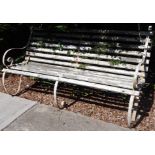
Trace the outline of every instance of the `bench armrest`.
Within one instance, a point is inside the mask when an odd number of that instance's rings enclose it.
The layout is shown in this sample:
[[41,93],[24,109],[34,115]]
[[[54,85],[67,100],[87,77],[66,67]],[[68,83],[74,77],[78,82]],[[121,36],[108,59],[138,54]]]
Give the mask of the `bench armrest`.
[[[3,65],[7,68],[11,67],[14,63],[14,58],[10,57],[7,58],[8,53],[12,52],[10,51],[16,51],[14,50],[18,51],[25,50],[28,46],[30,42],[31,37],[32,35],[33,27],[30,27],[30,33],[27,44],[25,44],[27,45],[21,48],[13,48],[9,49],[6,51],[4,53],[2,60]],[[8,62],[8,64],[5,63]]]
[[[27,48],[25,47],[21,48],[13,48],[9,49],[6,51],[5,52],[2,58],[2,62],[5,67],[8,68],[12,66],[14,62],[14,58],[10,57],[7,57],[8,53],[12,52],[10,51],[14,51],[17,50],[15,51],[19,50],[23,50]],[[7,64],[5,63],[8,62]]]
[[139,75],[139,71],[142,65],[144,65],[144,63],[146,59],[147,58],[143,59],[142,60],[137,66],[134,74],[133,84],[133,88],[136,89],[137,87]]
[[138,80],[139,76],[139,72],[142,65],[145,65],[145,63],[147,55],[147,50],[149,45],[150,39],[148,36],[146,39],[145,46],[144,44],[145,48],[143,54],[142,59],[137,66],[134,74],[133,85],[133,89],[137,89]]

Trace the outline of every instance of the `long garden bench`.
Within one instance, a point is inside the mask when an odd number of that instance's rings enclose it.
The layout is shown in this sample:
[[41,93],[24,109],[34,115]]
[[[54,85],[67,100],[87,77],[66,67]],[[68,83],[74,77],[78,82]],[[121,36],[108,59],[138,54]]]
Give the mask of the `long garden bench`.
[[[3,63],[5,67],[3,70],[3,76],[2,81],[5,91],[8,92],[5,83],[5,74],[10,73],[20,75],[20,77],[25,76],[35,77],[55,81],[54,90],[54,104],[57,105],[57,88],[59,82],[74,84],[92,88],[116,93],[125,94],[130,96],[128,108],[128,116],[127,114],[128,125],[130,126],[139,119],[140,116],[138,112],[138,108],[139,100],[142,94],[142,89],[146,81],[150,56],[152,29],[150,25],[147,31],[134,31],[112,30],[80,29],[76,28],[63,31],[59,30],[48,30],[36,28],[31,29],[29,40],[26,46],[22,48],[13,48],[6,51],[3,57]],[[26,50],[25,59],[21,62],[17,62],[8,55],[14,51]],[[20,78],[17,93],[11,95],[16,95],[20,90],[21,79]]]

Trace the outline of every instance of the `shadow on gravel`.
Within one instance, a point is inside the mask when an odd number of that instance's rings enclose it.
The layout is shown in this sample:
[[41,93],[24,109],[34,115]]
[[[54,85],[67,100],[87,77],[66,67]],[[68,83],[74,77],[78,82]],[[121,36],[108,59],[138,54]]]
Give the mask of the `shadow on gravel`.
[[[78,102],[93,104],[94,104],[105,107],[119,110],[123,111],[127,111],[128,107],[129,97],[128,95],[125,95],[107,92],[99,90],[92,89],[75,85],[68,84],[64,83],[60,83],[58,87],[58,93],[57,91],[58,99],[59,100],[63,100],[67,103],[65,107],[66,108],[68,108]],[[149,115],[150,110],[153,104],[154,96],[154,92],[153,85],[149,85],[143,92],[143,97],[141,98],[140,105],[140,112],[142,116],[141,118],[134,127],[137,127],[144,118]],[[18,94],[19,95],[28,91],[29,90],[39,92],[37,93],[53,94],[53,91],[54,83],[50,82],[51,83],[43,83],[46,81],[41,81],[43,80],[35,82],[35,83]]]
[[[128,103],[129,97],[125,95],[112,93],[107,92],[99,90],[96,90],[88,88],[75,85],[66,84],[64,83],[60,83],[58,89],[57,96],[58,94],[58,99],[60,98],[64,98],[64,99],[67,103],[66,109],[67,108],[80,101],[92,104],[96,104],[98,105],[121,110],[127,110]],[[39,81],[37,82],[28,88],[18,94],[19,95],[29,90],[49,94],[53,94],[53,91],[54,83],[48,84],[44,84],[43,82],[39,82]]]

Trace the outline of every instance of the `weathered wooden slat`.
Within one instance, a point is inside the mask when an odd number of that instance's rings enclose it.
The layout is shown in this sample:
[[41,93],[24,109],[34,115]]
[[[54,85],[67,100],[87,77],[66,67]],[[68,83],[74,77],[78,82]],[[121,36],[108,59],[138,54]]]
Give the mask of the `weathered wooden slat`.
[[10,69],[20,70],[28,72],[31,72],[41,74],[55,76],[60,76],[65,78],[77,80],[91,82],[101,84],[110,85],[112,86],[125,88],[132,89],[132,80],[125,81],[120,79],[119,81],[118,79],[113,77],[112,79],[107,77],[106,78],[96,77],[92,75],[93,76],[88,76],[87,74],[87,76],[80,74],[75,73],[77,72],[67,72],[60,70],[56,70],[58,71],[51,69],[53,68],[47,68],[43,67],[43,69],[41,66],[37,68],[32,65],[28,64],[29,65],[21,66],[13,67]]
[[[139,33],[140,35],[146,37],[144,36],[149,36],[153,35],[153,34],[147,31],[131,31],[123,30],[125,31],[121,30],[103,30],[99,29],[101,30],[93,29],[72,29],[69,31],[64,32],[67,33],[83,33],[81,34],[85,33],[88,34],[86,33],[93,34],[97,34],[112,35],[128,35],[135,36],[139,36]],[[35,32],[40,33],[38,32],[43,33],[47,31],[43,29],[34,29]],[[57,31],[51,30],[51,32],[59,32]]]
[[138,35],[139,37],[139,33],[141,36],[148,36],[153,35],[153,34],[147,31],[138,31],[140,32],[136,31],[131,31],[123,30],[125,31],[121,30],[94,30],[90,29],[92,30],[84,29],[75,29],[71,31],[77,32],[80,33],[78,32],[83,33],[89,33],[87,32],[92,33],[98,33],[107,34],[122,35],[136,35],[137,36]]
[[[130,70],[132,71],[128,70],[118,69],[105,67],[101,67],[95,66],[87,65],[86,64],[85,69],[91,70],[102,71],[110,73],[112,72],[114,73],[118,73],[124,75],[134,75],[135,70]],[[41,63],[52,64],[63,66],[68,66],[73,67],[80,68],[80,64],[68,62],[65,62],[53,60],[48,60],[36,58],[30,57],[30,61],[39,62]],[[145,68],[148,70],[148,67]],[[140,75],[142,75],[141,73]]]
[[88,87],[94,88],[96,89],[105,90],[107,91],[119,93],[131,95],[139,96],[140,92],[139,91],[135,91],[127,89],[121,88],[110,86],[92,83],[84,81],[75,80],[71,79],[68,79],[61,77],[50,76],[41,74],[33,73],[21,71],[8,69],[3,69],[3,72],[6,72],[16,74],[28,76],[35,77],[39,78],[52,80],[56,81],[59,80],[60,82],[64,82],[74,84],[83,86]]
[[[48,59],[49,61],[49,63],[51,59],[57,60],[70,62],[73,63],[82,63],[94,65],[106,66],[120,68],[127,69],[131,69],[135,70],[136,66],[137,66],[138,62],[135,64],[131,64],[124,62],[121,63],[121,62],[117,64],[112,64],[112,62],[108,61],[99,60],[95,59],[82,58],[78,57],[73,57],[65,56],[50,54],[38,53],[30,52],[27,54],[31,56],[30,58],[31,61],[32,59],[31,57],[37,57],[39,59],[44,59],[45,63]],[[145,63],[148,64],[148,62]],[[45,59],[46,57],[47,59]]]
[[[41,67],[45,66],[47,68],[53,68],[57,70],[67,70],[65,71],[70,72],[76,70],[76,74],[79,70],[79,74],[93,75],[102,77],[102,76],[115,77],[123,79],[129,79],[131,78],[132,80],[134,73],[134,71],[127,71],[118,69],[118,72],[115,72],[116,70],[117,69],[107,68],[109,72],[108,73],[105,67],[105,70],[102,70],[102,68],[99,69],[98,67],[96,68],[100,70],[95,70],[96,67],[94,67],[94,69],[90,69],[89,67],[92,67],[93,68],[93,66],[86,66],[85,70],[82,68],[78,68],[76,64],[74,65],[76,66],[64,66],[60,64],[59,65],[47,64],[40,64],[40,62],[35,62],[31,61],[33,62],[28,62],[35,66],[43,66]],[[142,77],[143,77],[140,73],[139,75]],[[124,71],[125,71],[125,73],[121,72]],[[124,74],[127,73],[129,74]]]
[[[50,67],[55,69],[58,70],[65,70],[69,72],[74,72],[75,69],[77,74],[78,70],[80,75],[81,73],[85,75],[94,76],[92,75],[103,77],[105,76],[106,78],[108,75],[109,79],[110,77],[114,78],[112,77],[118,77],[116,78],[121,79],[126,80],[127,78],[127,82],[130,78],[130,81],[133,77],[133,74],[127,75],[123,75],[125,74],[119,73],[123,70],[120,70],[120,72],[117,72],[116,73],[113,71],[111,72],[102,71],[101,73],[101,71],[93,70],[93,71],[85,69],[84,71],[84,69],[76,68],[61,66],[44,64],[42,64],[46,66],[47,65],[50,69]],[[139,73],[140,77],[144,77],[140,74]],[[110,70],[111,71],[112,69],[113,68],[109,68]],[[39,66],[38,62],[37,65],[38,66]],[[34,62],[29,62],[32,63]]]
[[88,35],[84,35],[80,34],[81,35],[76,34],[76,35],[70,33],[66,35],[67,34],[62,34],[54,33],[56,34],[51,34],[47,36],[47,35],[42,36],[38,35],[40,36],[34,36],[34,38],[39,38],[37,37],[44,39],[48,39],[46,40],[51,39],[49,40],[53,39],[57,39],[55,38],[62,39],[70,39],[80,41],[106,41],[120,42],[124,42],[131,43],[129,42],[138,43],[144,43],[145,41],[145,39],[141,39],[138,37],[136,38],[132,37],[128,38],[130,37],[113,36],[104,36],[90,35],[92,36]]
[[[82,57],[98,59],[113,60],[119,60],[123,61],[127,63],[127,62],[132,63],[136,63],[140,62],[142,58],[142,53],[140,53],[141,55],[140,55],[141,57],[140,58],[130,57],[128,56],[130,55],[125,55],[121,56],[119,55],[115,55],[119,52],[120,53],[122,53],[116,50],[114,51],[116,52],[114,56],[114,54],[112,55],[106,55],[105,53],[103,54],[97,54],[85,52],[77,52],[73,51],[61,50],[56,50],[44,48],[40,48],[32,47],[29,49],[31,51],[27,52],[27,54],[28,52],[30,56],[32,52],[40,52],[52,54],[57,54],[71,56],[78,56]],[[150,55],[150,53],[146,54],[149,55]],[[146,63],[148,63],[147,61]],[[126,57],[127,56],[129,57]]]
[[[49,43],[57,43],[61,45],[65,44],[72,45],[78,45],[82,46],[80,45],[87,46],[94,46],[92,47],[97,46],[97,47],[100,46],[105,46],[105,43],[98,41],[86,41],[78,40],[68,39],[70,38],[66,39],[60,39],[54,38],[50,39],[46,39],[39,37],[34,37],[33,36],[32,41],[38,42]],[[114,40],[111,44],[107,42],[105,42],[109,45],[107,45],[108,47],[112,45],[112,44],[116,44],[117,43],[118,45],[118,47],[121,42],[115,41]],[[126,42],[126,47],[130,47],[129,46],[131,47],[131,43],[130,45],[129,42]],[[139,43],[138,42],[137,46],[143,45]],[[121,45],[120,48],[122,48]]]
[[[61,61],[65,61],[73,63],[82,63],[94,65],[107,66],[121,68],[125,68],[135,70],[136,65],[126,64],[122,64],[124,63],[116,65],[111,65],[111,63],[106,61],[93,60],[89,59],[77,58],[78,57],[73,58],[75,57],[71,57],[56,55],[44,54],[40,53],[36,53],[30,52],[29,54],[34,57],[37,57],[39,59],[43,59],[46,64],[46,62],[48,59],[50,63],[50,59],[58,60]],[[31,60],[32,60],[31,56],[30,59]],[[47,59],[44,58],[49,58]]]
[[[83,75],[87,77],[102,78],[103,78],[103,79],[108,77],[108,78],[112,80],[116,79],[114,80],[120,80],[118,81],[122,80],[128,82],[133,80],[133,76],[126,76],[119,74],[110,73],[102,72],[95,71],[85,70],[77,68],[74,68],[62,66],[53,65],[45,64],[40,65],[40,63],[32,62],[31,61],[28,65],[32,67],[30,68],[38,68],[44,70],[50,69],[48,70],[53,71],[58,71],[64,73],[74,73],[76,75]],[[19,63],[19,68],[20,68],[22,64],[20,65]],[[18,64],[17,66],[14,67],[18,68]]]
[[80,40],[79,39],[84,41],[87,40],[87,41],[90,40],[103,40],[101,41],[106,40],[112,41],[125,42],[141,42],[141,43],[145,42],[145,38],[143,39],[138,38],[140,37],[132,37],[124,36],[126,37],[118,36],[106,36],[101,34],[97,35],[93,34],[95,35],[89,34],[80,34],[66,33],[68,34],[64,33],[50,33],[52,34],[46,33],[48,34],[34,34],[34,37],[42,37],[47,39],[50,38],[50,39],[53,38],[57,37],[58,38],[65,38],[76,39]]
[[[116,49],[118,48],[114,49],[111,49],[105,48],[104,51],[105,56],[106,54],[110,55],[115,53],[115,54],[119,55],[123,55],[127,56],[130,55],[128,56],[141,57],[143,52],[143,51],[134,50],[130,50]],[[61,51],[65,50],[68,51],[78,51],[84,53],[84,52],[91,53],[96,53],[97,48],[95,51],[92,47],[88,46],[82,46],[66,45],[61,45]],[[58,44],[43,43],[45,44],[42,47],[39,43],[35,42],[33,42],[29,45],[31,46],[26,50],[31,50],[39,48],[50,49],[51,51],[51,49],[55,50],[60,49],[60,45]],[[149,53],[148,51],[147,56],[150,57],[150,52]]]

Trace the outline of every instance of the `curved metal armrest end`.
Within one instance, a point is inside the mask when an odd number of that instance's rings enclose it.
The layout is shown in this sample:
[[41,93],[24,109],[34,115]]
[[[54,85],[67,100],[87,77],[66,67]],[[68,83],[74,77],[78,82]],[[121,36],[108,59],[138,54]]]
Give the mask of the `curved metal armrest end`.
[[[14,59],[11,57],[9,57],[6,59],[7,54],[11,51],[16,50],[22,50],[26,49],[26,46],[25,46],[21,48],[12,48],[5,51],[2,58],[2,62],[5,67],[8,68],[12,66],[14,62]],[[9,64],[9,65],[6,64],[6,60]]]
[[[23,50],[27,48],[30,43],[31,38],[33,30],[33,26],[31,26],[30,29],[30,33],[27,44],[25,44],[27,45],[21,48],[13,48],[9,49],[6,51],[5,52],[2,59],[2,62],[5,67],[8,68],[12,66],[14,62],[14,59],[12,57],[8,57],[6,61],[6,57],[7,55],[10,51],[15,50]],[[7,61],[9,64],[8,66],[5,62]]]
[[133,83],[133,89],[137,89],[138,80],[140,67],[144,64],[145,60],[144,58],[137,66],[134,74]]

